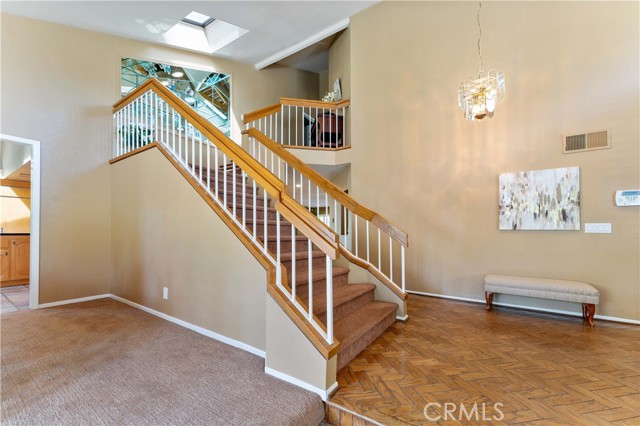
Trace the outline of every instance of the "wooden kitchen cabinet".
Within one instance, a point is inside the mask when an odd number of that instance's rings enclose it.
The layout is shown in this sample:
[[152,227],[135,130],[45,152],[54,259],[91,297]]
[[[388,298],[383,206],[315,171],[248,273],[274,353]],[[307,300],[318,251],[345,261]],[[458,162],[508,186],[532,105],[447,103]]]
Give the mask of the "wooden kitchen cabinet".
[[2,287],[16,285],[28,284],[29,280],[30,266],[30,235],[2,235],[0,238],[0,281]]

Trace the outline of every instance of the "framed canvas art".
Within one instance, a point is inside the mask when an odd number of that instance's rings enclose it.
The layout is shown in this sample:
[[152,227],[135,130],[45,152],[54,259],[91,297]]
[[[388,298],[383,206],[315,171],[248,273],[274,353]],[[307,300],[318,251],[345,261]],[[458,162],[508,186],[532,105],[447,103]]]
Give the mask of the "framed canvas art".
[[507,173],[499,174],[499,230],[580,230],[580,184],[579,167],[572,167]]

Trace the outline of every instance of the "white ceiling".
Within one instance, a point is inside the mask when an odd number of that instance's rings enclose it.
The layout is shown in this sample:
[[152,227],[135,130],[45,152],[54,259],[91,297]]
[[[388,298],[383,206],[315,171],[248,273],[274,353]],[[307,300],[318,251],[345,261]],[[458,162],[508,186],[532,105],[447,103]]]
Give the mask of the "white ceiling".
[[246,29],[250,32],[211,55],[254,65],[259,69],[279,61],[322,40],[346,27],[351,16],[375,4],[380,0],[364,1],[216,1],[10,1],[2,0],[0,7],[2,12],[145,41],[164,44],[162,34],[193,10]]

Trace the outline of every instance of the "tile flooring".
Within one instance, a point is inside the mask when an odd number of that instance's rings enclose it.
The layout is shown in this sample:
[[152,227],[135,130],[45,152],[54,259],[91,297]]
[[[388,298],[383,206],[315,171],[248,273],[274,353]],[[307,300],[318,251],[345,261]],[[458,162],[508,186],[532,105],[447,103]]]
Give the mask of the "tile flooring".
[[5,314],[3,313],[14,312],[20,310],[29,310],[29,285],[22,285],[20,286],[5,287],[0,289],[1,296],[0,313]]

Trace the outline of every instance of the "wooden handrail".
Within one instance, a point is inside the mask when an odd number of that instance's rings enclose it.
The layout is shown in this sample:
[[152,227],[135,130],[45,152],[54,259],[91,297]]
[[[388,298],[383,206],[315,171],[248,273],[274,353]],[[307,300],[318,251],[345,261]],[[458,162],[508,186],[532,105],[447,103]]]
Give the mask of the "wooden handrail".
[[350,100],[348,99],[336,102],[329,102],[314,100],[310,100],[294,98],[288,98],[284,97],[280,99],[280,105],[285,105],[316,108],[332,109],[336,109],[350,106]]
[[186,103],[155,79],[149,79],[132,91],[124,98],[114,104],[113,111],[115,113],[125,107],[140,95],[150,90],[154,92],[181,115],[189,120],[191,125],[210,141],[215,141],[215,146],[222,151],[248,175],[267,191],[278,203],[282,203],[285,207],[281,212],[284,218],[296,226],[309,231],[307,237],[326,254],[333,259],[337,259],[339,252],[339,236],[324,224],[319,225],[315,217],[308,212],[302,213],[296,202],[286,196],[287,188],[283,182],[207,120],[201,116]]
[[314,108],[337,109],[350,106],[350,100],[348,99],[336,102],[328,102],[313,100],[309,100],[294,98],[290,98],[282,97],[279,103],[248,113],[244,114],[242,118],[243,124],[247,124],[277,112],[281,109],[281,106],[294,106]]
[[243,122],[245,124],[249,123],[264,117],[272,114],[280,110],[282,104],[278,103],[255,111],[242,116]]
[[242,133],[257,139],[268,149],[276,154],[286,162],[306,176],[346,208],[355,214],[373,223],[388,234],[399,243],[405,247],[408,247],[408,235],[393,224],[375,212],[361,205],[347,194],[295,156],[287,151],[283,146],[273,141],[255,128],[251,128],[242,132]]

